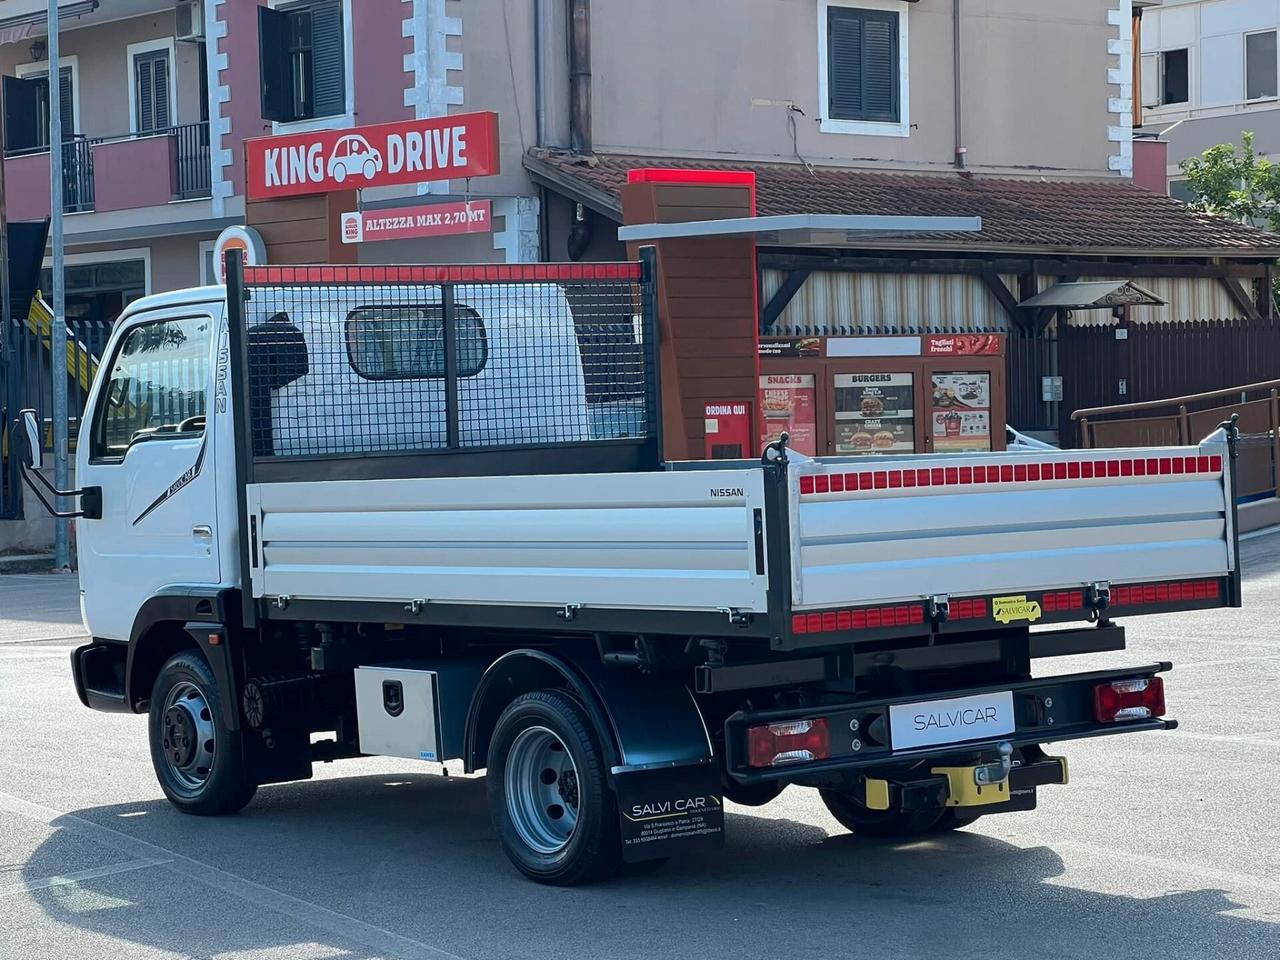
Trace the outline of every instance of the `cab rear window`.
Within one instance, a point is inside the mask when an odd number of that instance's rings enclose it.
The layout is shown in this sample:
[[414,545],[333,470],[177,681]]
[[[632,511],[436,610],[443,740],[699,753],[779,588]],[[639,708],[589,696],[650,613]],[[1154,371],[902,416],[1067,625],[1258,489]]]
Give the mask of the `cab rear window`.
[[[443,307],[439,304],[410,305],[363,306],[350,312],[346,320],[345,334],[349,363],[359,376],[372,380],[444,378],[445,370]],[[475,376],[483,370],[488,360],[488,347],[485,327],[479,314],[469,306],[456,303],[454,310],[459,378]]]

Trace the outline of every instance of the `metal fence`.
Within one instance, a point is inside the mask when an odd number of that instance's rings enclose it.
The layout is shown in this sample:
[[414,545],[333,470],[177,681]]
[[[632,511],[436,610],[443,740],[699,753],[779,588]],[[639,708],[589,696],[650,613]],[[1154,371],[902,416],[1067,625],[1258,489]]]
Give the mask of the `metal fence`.
[[[16,400],[18,409],[32,407],[44,416],[46,450],[50,449],[53,375],[50,340],[53,318],[47,305],[36,299],[28,317],[12,323],[16,352],[16,368],[8,373],[17,381]],[[68,337],[67,364],[69,436],[74,447],[88,392],[96,375],[111,333],[112,323],[108,321],[69,319],[67,323]]]
[[1058,361],[1063,380],[1064,401],[1060,409],[1060,435],[1064,445],[1078,442],[1077,426],[1070,418],[1071,412],[1078,409],[1160,400],[1164,398],[1224,390],[1234,385],[1267,381],[1280,375],[1280,322],[1225,317],[1184,323],[1155,323],[1091,327],[1061,326],[1058,332]]
[[[569,448],[589,452],[596,469],[622,468],[607,449],[646,446],[656,462],[658,420],[652,266],[640,263],[510,266],[245,268],[244,317],[231,323],[242,330],[249,448],[258,461],[507,452],[509,459],[489,457],[486,472],[556,472],[583,468],[580,454],[571,466],[561,455]],[[417,470],[430,475],[444,468],[423,462]]]

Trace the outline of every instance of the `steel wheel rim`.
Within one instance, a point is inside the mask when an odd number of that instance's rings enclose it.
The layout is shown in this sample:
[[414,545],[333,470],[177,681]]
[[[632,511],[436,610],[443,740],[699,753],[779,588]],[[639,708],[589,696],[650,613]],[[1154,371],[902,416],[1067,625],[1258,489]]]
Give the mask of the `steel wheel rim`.
[[533,726],[522,731],[513,742],[505,766],[505,799],[511,821],[522,842],[540,855],[555,855],[568,844],[576,828],[581,805],[578,774],[572,757],[562,741],[554,732],[544,726]]
[[202,789],[212,773],[216,744],[216,729],[208,701],[200,687],[189,681],[180,681],[170,690],[166,697],[162,714],[162,753],[170,774],[185,790],[196,791]]

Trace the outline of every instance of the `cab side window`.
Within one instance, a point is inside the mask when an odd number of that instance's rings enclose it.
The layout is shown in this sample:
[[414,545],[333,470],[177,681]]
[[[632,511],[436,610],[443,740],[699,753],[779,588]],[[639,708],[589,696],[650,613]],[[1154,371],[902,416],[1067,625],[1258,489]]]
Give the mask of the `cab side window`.
[[115,354],[109,380],[99,397],[93,432],[91,456],[95,459],[122,458],[132,442],[196,436],[204,433],[213,325],[211,317],[197,316],[162,320],[137,326],[126,335]]

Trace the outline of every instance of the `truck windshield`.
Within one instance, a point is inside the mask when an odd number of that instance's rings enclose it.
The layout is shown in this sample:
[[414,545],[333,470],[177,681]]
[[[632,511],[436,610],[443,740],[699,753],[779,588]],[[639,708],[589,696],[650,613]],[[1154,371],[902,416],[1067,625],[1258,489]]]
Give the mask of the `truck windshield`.
[[102,393],[94,426],[92,453],[93,458],[122,457],[130,444],[143,437],[203,433],[212,335],[212,321],[207,315],[163,320],[141,325],[128,332],[119,348],[111,370],[111,376]]

